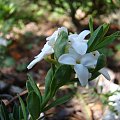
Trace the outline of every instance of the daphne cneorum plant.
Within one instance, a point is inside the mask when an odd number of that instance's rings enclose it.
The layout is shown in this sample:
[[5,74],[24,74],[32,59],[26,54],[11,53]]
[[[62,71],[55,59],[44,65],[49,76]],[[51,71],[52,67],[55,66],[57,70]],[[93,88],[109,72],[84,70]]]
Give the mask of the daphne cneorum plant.
[[[78,34],[70,34],[67,29],[68,28],[62,27],[60,28],[56,31],[50,36],[46,38],[47,41],[40,53],[35,58],[28,66],[27,68],[30,69],[38,62],[39,62],[43,59],[50,63],[51,67],[48,72],[45,78],[45,90],[43,94],[41,94],[41,93],[35,82],[30,75],[28,76],[29,80],[27,81],[26,86],[28,91],[28,95],[26,101],[26,105],[20,97],[19,98],[21,105],[14,108],[14,111],[18,110],[18,115],[17,120],[36,120],[41,119],[41,114],[55,106],[59,105],[64,103],[73,97],[73,93],[70,93],[51,102],[59,88],[65,85],[72,83],[78,82],[81,86],[85,86],[87,85],[89,81],[93,80],[99,76],[101,73],[106,79],[110,80],[110,76],[105,68],[106,64],[106,59],[105,55],[100,52],[101,50],[102,49],[111,43],[117,38],[120,36],[120,32],[119,31],[112,34],[108,36],[105,36],[109,28],[109,24],[104,24],[100,26],[95,30],[93,28],[93,21],[94,20],[90,19],[89,26],[90,30],[85,30]],[[90,39],[86,40],[86,35],[90,35]],[[13,112],[11,116],[16,120],[14,117],[16,117],[14,112]],[[8,115],[9,119],[11,118]],[[3,108],[3,104],[1,108]]]

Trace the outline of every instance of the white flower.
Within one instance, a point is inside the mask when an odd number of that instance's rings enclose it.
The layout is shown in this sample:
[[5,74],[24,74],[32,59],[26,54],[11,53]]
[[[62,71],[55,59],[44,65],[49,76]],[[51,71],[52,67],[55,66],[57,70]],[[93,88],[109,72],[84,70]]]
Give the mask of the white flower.
[[[91,77],[91,73],[89,73],[88,68],[95,68],[96,66],[99,55],[100,55],[98,51],[90,52],[92,53],[87,53],[83,55],[78,54],[73,48],[70,48],[69,51],[69,53],[61,55],[59,59],[58,60],[60,63],[70,65],[74,65],[74,69],[80,82],[82,86],[86,85],[88,83],[88,79]],[[106,79],[110,80],[110,77],[108,73],[106,68],[103,68],[98,71],[98,72],[102,74]]]
[[[88,46],[87,44],[88,40],[85,40],[85,37],[91,32],[89,30],[86,30],[82,31],[79,35],[77,34],[73,34],[69,35],[69,39],[71,43],[71,46],[78,54],[83,55],[86,53]],[[107,79],[110,80],[110,77],[108,73],[106,68],[103,68],[98,71],[99,72]],[[96,60],[97,61],[100,55],[101,54],[97,51],[95,51],[91,53],[95,56],[94,57]],[[95,68],[96,64],[95,64],[91,67]]]
[[87,43],[87,39],[86,41],[85,38],[90,32],[89,30],[86,30],[82,31],[79,35],[77,34],[72,34],[68,36],[70,37],[68,37],[71,43],[71,45],[75,50],[78,54],[84,55],[86,52],[88,47]]
[[51,36],[46,38],[47,41],[40,53],[36,56],[35,55],[35,59],[26,67],[29,69],[31,69],[37,62],[41,61],[44,57],[53,53],[54,53],[54,48],[53,50],[55,42],[58,37],[58,36],[60,33],[60,32],[64,31],[68,33],[67,28],[63,27],[60,28],[58,28],[58,30],[54,32]]
[[7,43],[6,39],[0,37],[0,45],[5,46],[7,46]]
[[88,68],[93,68],[94,66],[95,64],[96,66],[97,61],[92,53],[88,53],[84,55],[81,55],[76,52],[72,49],[71,48],[68,54],[65,54],[61,55],[59,59],[57,60],[61,63],[64,64],[73,65],[74,67],[74,69],[80,82],[82,86],[84,86],[88,83],[88,79],[92,76],[89,75],[91,75],[88,70]]

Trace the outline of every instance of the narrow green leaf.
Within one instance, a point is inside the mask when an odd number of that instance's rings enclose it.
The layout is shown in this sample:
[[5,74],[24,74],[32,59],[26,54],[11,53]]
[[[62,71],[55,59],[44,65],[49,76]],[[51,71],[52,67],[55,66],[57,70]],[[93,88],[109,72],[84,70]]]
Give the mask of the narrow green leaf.
[[21,106],[24,119],[25,120],[27,120],[27,116],[25,104],[24,103],[20,96],[19,95],[19,99]]
[[93,27],[93,19],[94,18],[90,17],[89,24],[89,25],[91,36],[94,30]]
[[58,105],[60,105],[68,101],[73,97],[73,93],[71,94],[69,94],[64,96],[60,98],[58,98],[53,102],[47,106],[44,110],[45,111],[49,110],[49,109]]
[[4,116],[2,112],[2,106],[0,104],[0,120],[4,120]]
[[1,100],[0,109],[0,116],[1,120],[9,120],[9,114],[3,102]]
[[19,118],[19,106],[15,104],[14,103],[13,112],[13,118],[16,120]]
[[64,31],[62,31],[59,35],[55,43],[54,52],[55,50],[55,57],[58,59],[61,55],[65,53],[67,41],[68,41],[68,36],[66,32]]
[[95,31],[94,31],[92,35],[88,41],[88,51],[86,52],[91,52],[93,48],[94,48],[96,43],[97,43],[100,38],[100,37],[102,34],[103,30],[103,26],[98,27]]
[[33,79],[29,74],[28,77],[30,84],[34,90],[35,93],[36,91],[36,93],[39,97],[40,98],[40,102],[42,102],[42,98],[39,88],[38,89],[37,85]]
[[99,70],[106,66],[106,58],[104,54],[101,54],[98,59],[97,61],[96,68],[95,69],[91,71],[92,75],[92,77],[88,80],[90,81],[94,79],[100,75]]
[[44,96],[48,96],[47,95],[50,91],[50,85],[52,80],[53,74],[53,69],[51,68],[48,72],[45,78],[45,91]]
[[33,92],[31,92],[28,94],[27,103],[28,110],[32,118],[32,120],[37,120],[35,119],[39,118],[40,112],[41,112],[40,107],[40,102],[39,97],[36,93],[32,91]]
[[104,54],[101,54],[98,59],[97,61],[97,65],[96,66],[95,71],[97,71],[106,66],[106,58]]
[[23,120],[24,116],[23,115],[22,108],[23,107],[19,106],[19,120]]
[[96,48],[97,44],[101,43],[102,42],[104,37],[108,31],[109,27],[109,24],[106,24],[106,23],[102,25],[103,29],[103,31],[100,37],[99,36],[99,41],[98,39],[95,45],[94,46],[93,52]]
[[107,34],[105,33],[107,33],[109,28],[109,24],[105,24],[107,23],[103,24],[103,33],[102,37],[105,37],[103,36]]
[[97,48],[95,50],[101,49],[101,48],[105,47],[111,43],[116,39],[119,37],[120,37],[120,31],[118,31],[114,33],[109,36],[105,37],[102,41],[103,42],[98,43],[95,48]]
[[44,106],[45,107],[48,102],[53,96],[52,92],[54,91],[52,91],[54,88],[53,88],[51,89],[51,84],[54,84],[54,87],[56,86],[56,83],[54,79],[52,78],[54,78],[54,74],[56,70],[55,69],[52,65],[51,67],[47,74],[45,78],[45,91],[43,97],[42,108],[41,106],[42,110]]
[[[53,90],[55,93],[56,82],[54,78],[56,71],[56,69],[53,73],[53,67],[51,67],[51,68],[48,72],[45,79],[45,92],[43,96],[43,100],[41,109],[43,109],[51,98],[53,97]],[[54,84],[54,86],[52,89],[51,84]]]
[[97,48],[96,48],[98,44],[102,42],[104,38],[104,37],[107,32],[109,28],[109,24],[105,24],[107,23],[104,24],[96,29],[91,36],[88,42],[88,51],[86,52],[91,52],[97,50]]
[[34,90],[31,85],[30,81],[28,80],[26,83],[26,85],[28,92],[34,91]]

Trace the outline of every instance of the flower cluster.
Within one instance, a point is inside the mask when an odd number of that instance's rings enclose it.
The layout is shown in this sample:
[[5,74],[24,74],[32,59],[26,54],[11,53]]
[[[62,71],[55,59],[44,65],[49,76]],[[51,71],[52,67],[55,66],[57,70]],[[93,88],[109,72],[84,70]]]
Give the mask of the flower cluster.
[[[29,64],[27,68],[30,69],[38,62],[42,60],[45,57],[54,53],[55,52],[54,50],[55,44],[59,36],[62,31],[66,32],[68,36],[68,40],[66,45],[68,49],[68,50],[59,57],[58,60],[59,63],[73,66],[73,68],[82,86],[84,86],[88,83],[88,79],[91,78],[91,73],[89,69],[95,69],[95,68],[97,64],[98,59],[100,55],[100,53],[96,50],[97,51],[88,52],[88,40],[85,39],[88,34],[89,36],[90,32],[89,30],[85,30],[83,31],[79,34],[70,34],[69,36],[67,28],[63,27],[60,28],[58,28],[58,30],[54,32],[51,36],[46,38],[47,41],[40,53],[40,54],[37,55],[33,61]],[[98,71],[98,72],[102,74],[105,78],[109,80],[110,78],[110,77],[105,68],[103,68]]]

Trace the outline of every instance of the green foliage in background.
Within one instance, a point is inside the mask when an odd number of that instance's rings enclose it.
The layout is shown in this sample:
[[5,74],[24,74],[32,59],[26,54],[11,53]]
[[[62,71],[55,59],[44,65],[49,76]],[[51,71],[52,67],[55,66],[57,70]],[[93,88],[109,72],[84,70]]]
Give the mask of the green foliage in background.
[[41,1],[27,0],[0,0],[0,28],[3,33],[3,34],[7,34],[12,28],[13,26],[22,27],[24,26],[24,24],[32,21],[36,21],[40,18],[39,17],[43,15],[43,7],[41,7],[45,4],[44,1],[40,4],[38,3]]
[[51,7],[52,12],[53,11],[54,11],[58,12],[62,14],[66,14],[70,16],[72,20],[72,21],[77,28],[79,24],[79,20],[76,19],[75,15],[77,10],[80,9],[85,12],[85,14],[84,18],[81,19],[83,19],[89,15],[98,16],[102,14],[107,14],[114,11],[116,9],[120,8],[120,1],[118,0],[101,0],[103,1],[99,0],[64,0],[66,1],[62,0],[47,0]]
[[18,27],[23,27],[25,22],[26,23],[33,21],[41,21],[41,16],[42,16],[47,13],[52,12],[56,12],[62,14],[62,15],[65,14],[70,16],[75,26],[77,26],[79,25],[79,21],[76,19],[75,15],[77,10],[80,9],[84,11],[86,15],[84,16],[91,15],[98,16],[101,14],[109,13],[114,10],[118,8],[120,8],[119,3],[120,5],[120,1],[118,0],[79,0],[43,0],[45,1],[37,0],[0,0],[0,26],[1,32],[2,30],[4,34],[8,34],[6,33],[11,30],[14,25],[15,25]]

